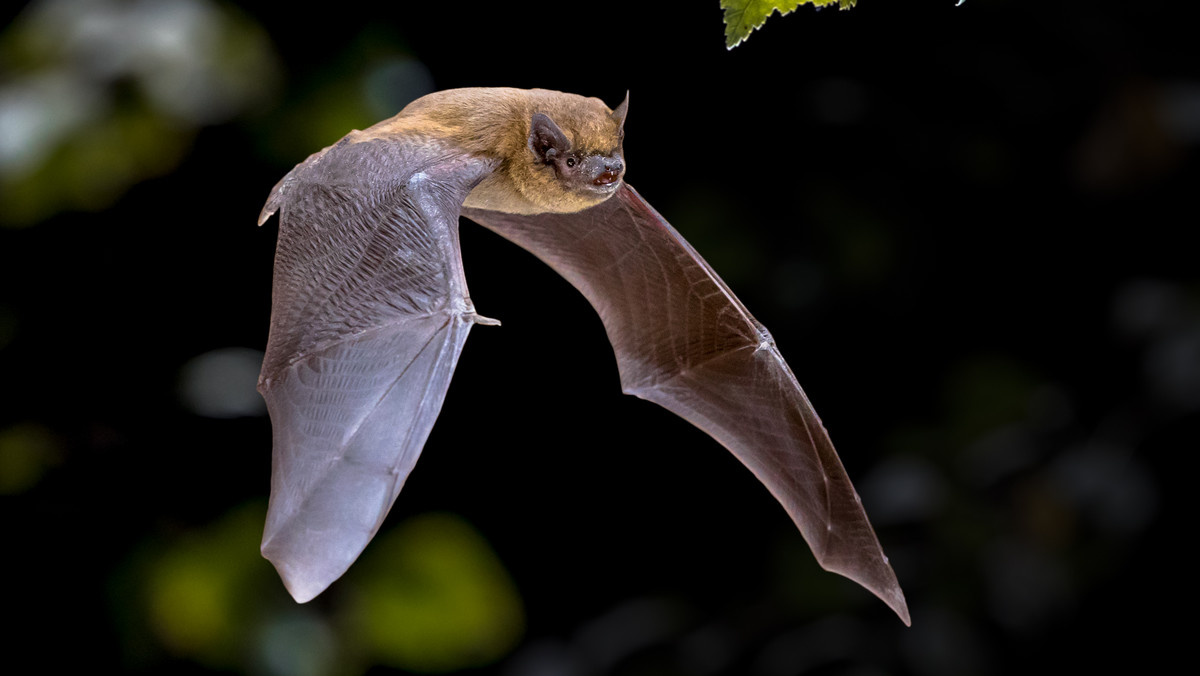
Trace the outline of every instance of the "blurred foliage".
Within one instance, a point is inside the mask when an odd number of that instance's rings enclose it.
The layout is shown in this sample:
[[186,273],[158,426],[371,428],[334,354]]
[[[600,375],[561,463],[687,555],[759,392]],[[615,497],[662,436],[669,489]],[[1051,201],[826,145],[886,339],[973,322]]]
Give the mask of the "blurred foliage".
[[522,601],[511,579],[482,535],[460,517],[442,512],[417,515],[380,535],[331,597],[300,608],[284,594],[273,572],[257,551],[266,507],[256,501],[233,509],[212,524],[167,535],[139,549],[113,590],[114,616],[122,619],[122,636],[131,664],[154,664],[154,652],[243,673],[330,675],[360,673],[367,665],[379,664],[422,673],[442,673],[491,664],[513,650],[525,631]]
[[0,224],[29,225],[65,209],[96,211],[107,207],[137,182],[167,173],[181,162],[200,127],[224,122],[270,102],[276,94],[279,67],[264,31],[235,8],[208,0],[38,0],[30,4],[3,33],[0,48]]
[[487,542],[460,517],[444,513],[415,516],[380,537],[355,567],[352,577],[355,584],[353,634],[380,663],[423,673],[442,673],[490,664],[512,651],[524,633],[523,606],[518,591]]
[[331,145],[352,129],[364,129],[381,120],[392,116],[411,101],[433,91],[432,76],[425,65],[411,55],[404,45],[404,39],[385,26],[373,25],[362,32],[342,51],[334,55],[303,85],[288,93],[288,100],[266,117],[258,138],[266,154],[283,164],[296,161],[297,156]]
[[60,443],[46,427],[36,423],[26,422],[0,430],[0,495],[16,495],[28,490],[38,483],[48,470],[62,462],[62,454]]
[[836,4],[839,9],[848,9],[855,6],[857,0],[721,0],[720,5],[724,12],[726,47],[731,50],[747,39],[753,31],[761,27],[771,15],[777,12],[782,16],[790,13],[803,4],[810,4],[819,9],[823,7]]
[[265,511],[259,503],[232,510],[218,521],[200,530],[173,538],[147,559],[147,569],[138,575],[144,585],[145,619],[150,630],[164,649],[173,655],[191,658],[217,667],[237,667],[247,652],[248,642],[254,635],[257,609],[253,601],[261,595],[255,592],[271,580],[257,552]]

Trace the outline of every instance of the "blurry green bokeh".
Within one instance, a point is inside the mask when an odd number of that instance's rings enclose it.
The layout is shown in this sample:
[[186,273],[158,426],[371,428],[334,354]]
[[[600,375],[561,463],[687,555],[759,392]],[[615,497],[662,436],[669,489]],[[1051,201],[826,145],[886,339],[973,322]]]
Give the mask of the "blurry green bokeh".
[[214,666],[233,666],[241,660],[253,628],[258,621],[254,590],[262,588],[268,581],[268,567],[257,552],[265,511],[260,503],[250,503],[230,511],[219,521],[202,530],[186,533],[169,544],[155,556],[151,556],[144,572],[144,619],[157,641],[172,655],[189,658]]
[[414,517],[375,539],[351,574],[357,585],[354,619],[356,637],[379,663],[419,672],[446,672],[485,665],[502,658],[516,646],[524,631],[524,611],[518,591],[496,555],[479,533],[460,517],[440,512]]
[[66,210],[99,211],[111,205],[136,183],[170,172],[183,160],[201,127],[224,122],[269,103],[276,94],[280,67],[266,32],[235,8],[209,0],[162,0],[152,3],[125,3],[112,0],[42,0],[30,3],[0,35],[0,55],[5,67],[0,86],[0,224],[30,225]]
[[[173,658],[249,673],[325,676],[361,673],[374,664],[426,673],[442,673],[488,665],[508,655],[518,645],[525,628],[523,604],[515,585],[494,551],[478,532],[459,516],[440,513],[418,515],[379,535],[348,574],[316,600],[303,606],[291,600],[258,551],[265,511],[261,502],[243,505],[207,527],[179,534],[166,544],[146,549],[134,561],[129,575],[141,598],[140,611],[126,615],[125,641],[135,664],[148,660],[146,646],[152,645]],[[117,602],[124,605],[128,595],[119,592]]]
[[21,493],[33,487],[49,469],[61,461],[61,454],[58,442],[49,430],[37,423],[23,423],[0,430],[0,495],[13,495]]

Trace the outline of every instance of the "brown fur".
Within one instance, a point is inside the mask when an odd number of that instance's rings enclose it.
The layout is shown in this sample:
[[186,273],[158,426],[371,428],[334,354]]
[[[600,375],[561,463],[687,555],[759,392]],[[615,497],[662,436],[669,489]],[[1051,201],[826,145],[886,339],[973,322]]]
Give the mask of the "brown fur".
[[571,141],[573,149],[589,154],[610,155],[620,150],[620,129],[610,110],[600,99],[541,89],[526,90],[511,88],[462,88],[432,93],[409,104],[396,116],[350,136],[352,142],[398,135],[421,135],[433,140],[446,140],[455,148],[500,162],[496,172],[488,177],[467,198],[465,206],[513,213],[574,212],[597,204],[605,198],[569,190],[558,181],[553,169],[537,161],[528,144],[531,117],[538,112],[549,115]]

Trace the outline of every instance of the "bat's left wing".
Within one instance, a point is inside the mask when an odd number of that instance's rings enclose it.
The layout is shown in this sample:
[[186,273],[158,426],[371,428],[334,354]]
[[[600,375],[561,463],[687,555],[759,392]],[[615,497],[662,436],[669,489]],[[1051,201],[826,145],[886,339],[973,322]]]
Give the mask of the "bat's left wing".
[[577,213],[526,216],[464,208],[464,214],[535,254],[580,290],[599,313],[615,351],[624,392],[655,402],[683,417],[723,444],[756,475],[785,507],[824,568],[855,580],[887,603],[907,625],[910,620],[904,596],[851,483],[818,416],[770,336],[694,249],[632,188],[623,184],[614,196],[599,205]]
[[467,295],[458,242],[458,215],[466,195],[493,167],[491,162],[471,157],[444,143],[419,137],[354,141],[350,137],[301,163],[273,189],[259,223],[280,208],[281,222],[275,263],[270,336],[259,384],[270,411],[274,439],[271,496],[261,552],[275,565],[292,595],[301,603],[314,597],[345,572],[376,532],[417,459],[442,404],[456,361],[472,323],[488,322],[476,315]]

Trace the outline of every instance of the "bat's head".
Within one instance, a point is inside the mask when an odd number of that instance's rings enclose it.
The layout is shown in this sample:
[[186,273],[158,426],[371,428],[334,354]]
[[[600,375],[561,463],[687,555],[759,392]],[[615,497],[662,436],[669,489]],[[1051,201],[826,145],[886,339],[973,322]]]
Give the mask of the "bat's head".
[[525,197],[544,211],[573,212],[598,204],[614,194],[620,186],[625,170],[623,154],[623,127],[628,105],[628,97],[612,111],[598,99],[555,92],[556,96],[537,106],[530,117],[527,138],[527,180],[517,182]]

